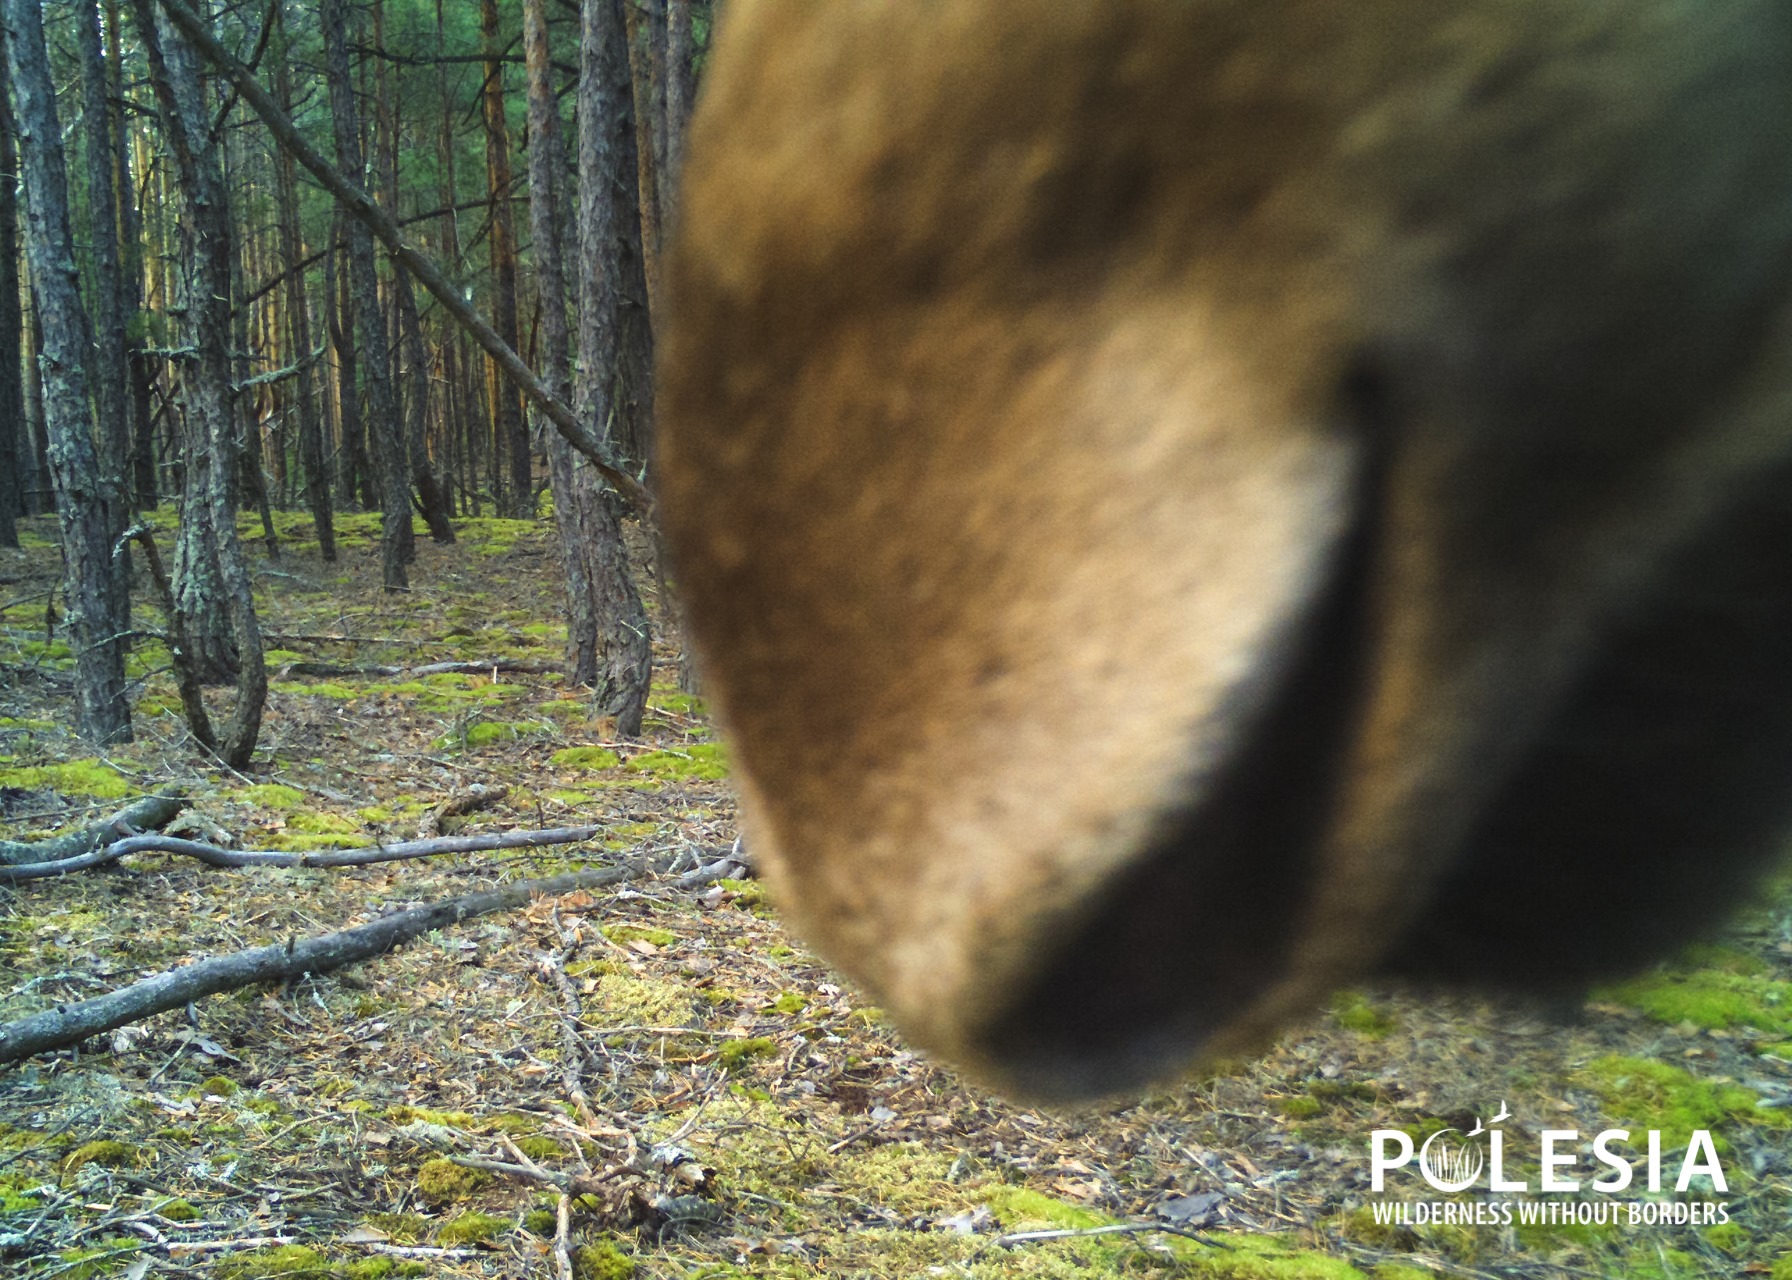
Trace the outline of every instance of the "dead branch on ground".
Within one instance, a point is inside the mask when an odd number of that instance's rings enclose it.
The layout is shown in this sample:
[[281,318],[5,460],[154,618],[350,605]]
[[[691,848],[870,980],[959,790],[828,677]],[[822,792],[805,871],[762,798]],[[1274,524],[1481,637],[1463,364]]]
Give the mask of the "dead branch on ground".
[[608,885],[637,876],[639,868],[632,865],[571,873],[464,896],[392,914],[359,927],[242,951],[179,967],[99,997],[47,1010],[0,1027],[0,1063],[16,1061],[64,1046],[210,995],[262,982],[321,973],[376,957],[428,932],[492,912],[514,908],[538,896],[550,896]]
[[590,841],[603,832],[603,826],[591,825],[577,827],[513,831],[486,835],[443,837],[323,852],[294,852],[271,850],[230,850],[214,844],[157,834],[128,836],[87,854],[20,866],[0,866],[0,884],[68,874],[106,864],[126,855],[147,852],[168,852],[193,857],[209,865],[227,868],[255,866],[339,868],[442,855]]
[[134,802],[102,821],[70,833],[35,841],[0,840],[0,869],[32,864],[47,864],[77,858],[94,850],[106,842],[147,830],[157,830],[173,820],[187,802],[175,796],[148,796]]

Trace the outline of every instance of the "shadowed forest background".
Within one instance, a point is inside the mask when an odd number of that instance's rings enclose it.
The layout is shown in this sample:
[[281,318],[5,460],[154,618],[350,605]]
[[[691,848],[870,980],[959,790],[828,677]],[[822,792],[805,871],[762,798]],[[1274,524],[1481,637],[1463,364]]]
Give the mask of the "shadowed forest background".
[[[1783,882],[1724,937],[1653,973],[1558,1011],[1379,990],[1351,994],[1258,1059],[1108,1110],[1061,1116],[992,1098],[905,1047],[877,1011],[784,935],[738,839],[727,762],[689,668],[649,503],[660,254],[675,218],[682,138],[721,4],[687,0],[0,0],[0,1198],[0,1273],[32,1277],[735,1276],[1198,1276],[1252,1280],[1757,1275],[1792,1280],[1792,893]],[[1465,1128],[1503,1102],[1518,1132],[1711,1128],[1730,1172],[1726,1223],[1699,1226],[1394,1226],[1375,1220],[1366,1152],[1371,1130]]]

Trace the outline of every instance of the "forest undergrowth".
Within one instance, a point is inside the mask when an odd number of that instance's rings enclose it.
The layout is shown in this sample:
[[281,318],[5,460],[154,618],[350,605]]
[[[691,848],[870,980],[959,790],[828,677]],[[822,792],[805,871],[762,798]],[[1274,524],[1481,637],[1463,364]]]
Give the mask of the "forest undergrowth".
[[[159,853],[83,874],[0,888],[0,1021],[82,999],[197,959],[347,927],[408,906],[578,868],[640,863],[635,881],[476,919],[349,970],[216,997],[0,1071],[0,1274],[41,1280],[160,1274],[221,1277],[546,1276],[566,1257],[581,1277],[1193,1276],[1257,1280],[1792,1275],[1792,888],[1783,880],[1719,939],[1569,1010],[1379,990],[1350,993],[1256,1059],[1125,1104],[1065,1115],[997,1100],[905,1046],[875,1007],[787,936],[756,879],[677,885],[679,874],[727,853],[737,833],[726,762],[700,700],[677,690],[675,637],[657,636],[658,674],[642,739],[626,742],[554,673],[563,641],[551,531],[542,523],[468,519],[453,546],[431,545],[422,526],[409,594],[380,592],[374,517],[342,519],[339,563],[321,563],[304,518],[281,516],[281,558],[254,555],[272,690],[255,768],[239,775],[206,759],[185,731],[164,648],[142,638],[131,655],[137,741],[99,754],[70,737],[71,662],[52,625],[59,558],[46,520],[27,522],[24,553],[0,553],[0,838],[33,838],[97,820],[138,796],[174,790],[187,797],[183,834],[245,848],[310,850],[407,840],[444,802],[477,786],[508,788],[501,799],[439,825],[455,833],[600,823],[602,838],[587,844],[344,868],[217,868]],[[1439,1195],[1403,1169],[1370,1191],[1370,1134],[1468,1129],[1505,1108],[1506,1173],[1530,1193]],[[1721,1222],[1388,1222],[1389,1206],[1458,1205],[1719,1206]],[[1592,1136],[1611,1128],[1661,1131],[1666,1185],[1595,1192]],[[1573,1130],[1577,1194],[1540,1191],[1542,1131]],[[1710,1130],[1727,1184],[1671,1185],[1691,1132]],[[367,672],[446,662],[489,664],[486,674]],[[152,633],[161,620],[142,604],[135,625]]]

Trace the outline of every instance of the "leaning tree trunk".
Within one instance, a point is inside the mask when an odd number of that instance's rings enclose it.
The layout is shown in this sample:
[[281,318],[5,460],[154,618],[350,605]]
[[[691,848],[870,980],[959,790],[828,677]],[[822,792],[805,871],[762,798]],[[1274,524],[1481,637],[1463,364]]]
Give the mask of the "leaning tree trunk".
[[[231,257],[230,220],[218,157],[194,52],[176,29],[159,26],[149,0],[132,0],[163,122],[174,156],[186,213],[182,228],[188,264],[187,321],[194,354],[186,375],[189,428],[188,485],[194,505],[183,510],[183,525],[202,511],[210,522],[216,595],[210,607],[226,616],[237,659],[237,698],[222,740],[209,744],[231,768],[244,768],[250,761],[259,732],[267,685],[261,637],[246,560],[235,523],[236,438],[231,397]],[[205,619],[184,612],[174,633]]]
[[[346,226],[349,266],[348,276],[365,374],[367,426],[383,521],[381,555],[384,586],[389,592],[408,588],[405,565],[414,555],[409,486],[391,380],[390,347],[379,304],[377,268],[371,231],[360,220],[349,219]],[[339,168],[348,174],[361,175],[364,169],[358,119],[347,52],[344,0],[321,0],[320,15],[326,49],[326,70]]]
[[[613,122],[622,117],[628,86],[626,32],[619,4],[601,0],[582,6],[578,103],[579,366],[574,408],[590,430],[604,439],[611,420],[618,360],[617,287],[620,256],[613,193],[619,183],[622,155],[610,137]],[[595,619],[592,684],[600,711],[616,715],[619,733],[638,734],[651,680],[651,643],[645,611],[630,575],[621,533],[618,504],[607,491],[567,512],[573,525],[561,534],[581,547],[584,592]],[[574,466],[573,491],[578,493],[577,470]]]
[[132,730],[123,669],[124,621],[114,563],[115,489],[105,481],[90,429],[87,368],[91,341],[87,315],[80,299],[68,211],[66,169],[38,0],[5,0],[0,12],[17,111],[14,123],[26,197],[26,250],[35,288],[48,458],[63,540],[68,632],[76,666],[77,728],[83,737],[100,744],[128,740]]

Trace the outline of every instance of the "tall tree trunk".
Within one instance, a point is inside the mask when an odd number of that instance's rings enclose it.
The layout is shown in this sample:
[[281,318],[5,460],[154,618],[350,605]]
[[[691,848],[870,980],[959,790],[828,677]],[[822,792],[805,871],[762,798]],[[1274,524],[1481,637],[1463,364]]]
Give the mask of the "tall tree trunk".
[[0,25],[0,173],[7,176],[0,180],[0,546],[18,548],[16,520],[25,515],[22,464],[29,454],[22,363],[23,316],[18,267],[18,217],[15,176],[18,172],[16,130],[11,109],[4,23]]
[[142,217],[138,205],[138,190],[132,172],[129,127],[123,111],[123,46],[120,9],[116,0],[105,0],[108,128],[111,145],[120,244],[120,305],[126,328],[130,406],[130,473],[127,478],[134,506],[141,509],[155,506],[157,485],[151,441],[153,429],[153,366],[146,352],[148,334],[140,319],[143,303]]
[[691,0],[666,0],[667,70],[665,92],[665,164],[660,186],[661,214],[668,224],[676,223],[677,199],[683,160],[683,144],[694,95],[694,41]]
[[[87,164],[89,218],[88,241],[93,270],[91,321],[90,391],[95,404],[96,442],[102,484],[110,490],[106,507],[117,526],[109,531],[114,544],[124,530],[130,510],[127,474],[130,452],[130,410],[127,349],[122,294],[108,86],[97,7],[89,0],[80,0],[75,9],[74,33],[79,65],[82,105],[81,127]],[[129,554],[122,549],[111,560],[115,576],[114,598],[123,627],[129,628]]]
[[[623,156],[614,145],[611,129],[622,114],[628,87],[627,35],[619,3],[597,0],[582,7],[578,104],[579,366],[574,409],[592,432],[605,439],[613,405],[618,350],[616,317],[619,250],[614,193]],[[562,530],[562,545],[575,547],[579,565],[568,570],[569,583],[577,576],[579,591],[568,591],[572,624],[584,625],[578,610],[588,608],[592,616],[591,684],[600,710],[616,716],[620,734],[638,735],[651,679],[651,641],[645,612],[629,572],[616,500],[610,494],[579,483],[578,469],[589,465],[580,457],[565,480],[572,495],[591,497],[569,504]]]
[[[631,95],[635,153],[635,185],[642,252],[651,315],[659,315],[659,253],[661,241],[660,176],[656,99],[655,50],[660,48],[651,13],[642,14],[639,0],[621,0],[625,25],[629,87]],[[624,118],[619,102],[616,120]]]
[[[185,380],[190,427],[187,464],[194,505],[183,509],[183,526],[203,513],[209,520],[214,561],[203,567],[216,577],[212,595],[199,608],[226,615],[237,662],[237,697],[228,726],[213,748],[232,769],[248,765],[258,736],[267,685],[262,643],[247,564],[235,523],[236,436],[231,401],[231,224],[218,157],[200,81],[196,55],[177,30],[159,25],[150,0],[132,0],[165,130],[173,151],[186,214],[183,230],[188,265],[187,317],[194,354]],[[178,633],[212,619],[177,600]]]
[[[482,51],[486,57],[483,111],[491,208],[489,239],[493,292],[493,327],[510,349],[521,351],[517,295],[516,237],[512,210],[513,180],[510,158],[496,0],[481,0]],[[494,417],[509,464],[507,515],[528,517],[533,493],[530,445],[519,393],[492,368]]]
[[[294,161],[286,149],[277,149],[274,158],[281,253],[286,267],[286,325],[293,360],[297,362],[293,392],[298,428],[298,456],[303,479],[305,504],[312,517],[322,559],[328,563],[336,559],[332,506],[315,386],[310,319],[306,291]],[[291,111],[292,95],[288,41],[281,3],[273,7],[274,34],[270,49],[276,93],[283,108]]]
[[420,319],[409,274],[402,266],[394,264],[393,292],[408,391],[405,400],[405,428],[412,483],[432,540],[447,545],[456,541],[446,493],[437,476],[428,447],[429,372]]
[[[343,504],[371,511],[379,506],[371,478],[365,443],[366,436],[359,399],[359,363],[353,337],[354,321],[346,273],[341,267],[347,253],[334,251],[326,256],[325,284],[327,328],[331,346],[337,358],[337,394],[335,398],[339,427],[337,494]],[[347,219],[339,217],[334,225],[338,244]]]
[[123,648],[125,624],[113,554],[113,535],[121,515],[113,509],[115,490],[106,483],[90,429],[87,368],[91,342],[88,319],[80,297],[68,214],[66,169],[38,0],[5,0],[0,10],[16,108],[15,126],[26,196],[26,248],[36,291],[49,461],[63,540],[68,633],[75,660],[78,732],[92,742],[109,743],[131,738],[130,710],[124,687]]
[[[379,303],[377,268],[371,231],[357,219],[349,219],[346,225],[350,283],[356,317],[356,327],[366,370],[366,418],[383,522],[381,562],[386,590],[402,590],[409,587],[404,566],[413,554],[409,489],[392,388],[390,349]],[[326,67],[339,168],[357,177],[364,173],[363,156],[347,52],[344,0],[321,0],[320,15],[326,50]]]

